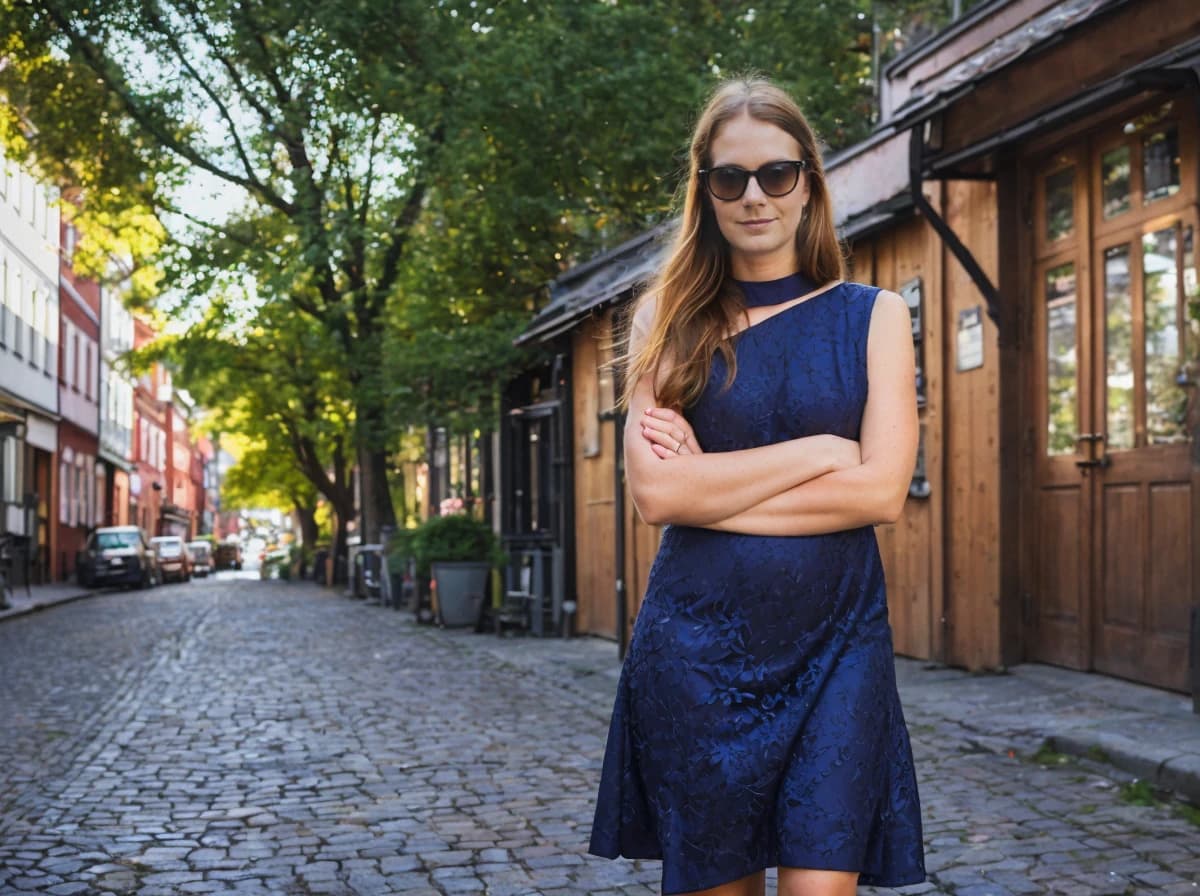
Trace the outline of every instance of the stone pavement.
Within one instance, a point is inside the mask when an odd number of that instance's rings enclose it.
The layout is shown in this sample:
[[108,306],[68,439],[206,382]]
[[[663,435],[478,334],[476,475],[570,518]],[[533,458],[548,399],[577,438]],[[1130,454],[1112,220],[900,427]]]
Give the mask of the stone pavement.
[[0,620],[33,612],[52,606],[91,596],[95,592],[71,582],[29,586],[20,586],[6,593],[7,607],[0,608]]
[[[405,615],[310,586],[221,577],[208,581],[100,596],[0,623],[0,893],[453,894],[649,894],[657,892],[657,862],[604,861],[583,854],[617,669],[615,645],[598,640],[505,638],[417,626]],[[1164,725],[1200,724],[1178,715],[1184,699],[1035,666],[1004,676],[972,676],[902,660],[897,664],[920,776],[930,882],[900,892],[965,896],[1020,894],[1200,894],[1200,818],[1103,762],[1040,749],[1046,731],[1105,731],[1105,720],[1162,719]]]

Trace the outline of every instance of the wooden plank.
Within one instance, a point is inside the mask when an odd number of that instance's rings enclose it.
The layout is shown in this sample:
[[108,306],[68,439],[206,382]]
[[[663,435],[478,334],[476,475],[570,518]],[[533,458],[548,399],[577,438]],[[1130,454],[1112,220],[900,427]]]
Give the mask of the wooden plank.
[[[999,523],[999,399],[997,335],[995,326],[984,316],[984,365],[979,369],[957,372],[955,345],[959,311],[984,305],[983,298],[956,260],[946,259],[944,317],[946,353],[943,367],[947,381],[946,445],[949,519],[947,542],[947,602],[948,632],[947,657],[949,662],[975,669],[999,666]],[[996,277],[995,186],[988,183],[949,183],[945,217],[991,278]]]
[[1088,87],[1104,82],[1137,64],[1200,34],[1200,5],[1193,0],[1154,0],[1123,5],[1110,13],[1097,16],[1072,34],[1072,38],[1055,43],[1022,63],[1012,65],[974,85],[970,94],[947,111],[944,123],[945,151],[953,151],[995,134],[1045,108],[1069,100]]
[[573,337],[573,416],[575,432],[574,483],[576,515],[576,576],[577,628],[580,632],[610,637],[616,636],[615,583],[615,557],[616,553],[613,480],[612,475],[613,453],[611,434],[612,423],[602,423],[598,417],[598,366],[601,361],[600,343],[609,337],[609,320],[592,318],[583,322]]

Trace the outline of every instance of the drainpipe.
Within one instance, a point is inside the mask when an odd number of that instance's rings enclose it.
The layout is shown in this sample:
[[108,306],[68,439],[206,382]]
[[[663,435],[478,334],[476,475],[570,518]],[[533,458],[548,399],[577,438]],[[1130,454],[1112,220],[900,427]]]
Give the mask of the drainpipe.
[[910,177],[910,194],[915,206],[930,224],[946,246],[960,263],[985,299],[988,317],[999,327],[1000,323],[1001,297],[998,290],[970,252],[946,222],[927,200],[923,193],[924,142],[922,130],[926,126],[922,123],[914,126],[910,132],[909,169]]

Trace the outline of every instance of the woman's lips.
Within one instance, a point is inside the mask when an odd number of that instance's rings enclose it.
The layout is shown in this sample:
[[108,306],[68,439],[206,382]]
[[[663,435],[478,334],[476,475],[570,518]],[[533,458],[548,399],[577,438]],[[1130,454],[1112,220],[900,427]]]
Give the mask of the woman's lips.
[[772,223],[774,219],[751,219],[738,222],[740,225],[749,229],[761,229]]

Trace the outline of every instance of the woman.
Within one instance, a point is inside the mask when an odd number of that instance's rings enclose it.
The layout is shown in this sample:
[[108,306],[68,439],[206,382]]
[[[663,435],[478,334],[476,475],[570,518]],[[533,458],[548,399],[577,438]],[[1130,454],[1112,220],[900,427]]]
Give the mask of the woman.
[[920,812],[909,742],[896,690],[883,575],[872,526],[898,519],[915,460],[917,429],[910,317],[899,295],[845,281],[817,141],[794,101],[766,81],[752,80],[725,83],[710,100],[693,134],[689,179],[679,235],[657,283],[640,303],[632,321],[626,393],[625,464],[636,506],[646,522],[666,525],[624,665],[609,736],[590,850],[605,857],[663,858],[663,892],[736,896],[764,893],[764,868],[778,866],[780,896],[843,896],[864,885],[896,886],[924,881]]

